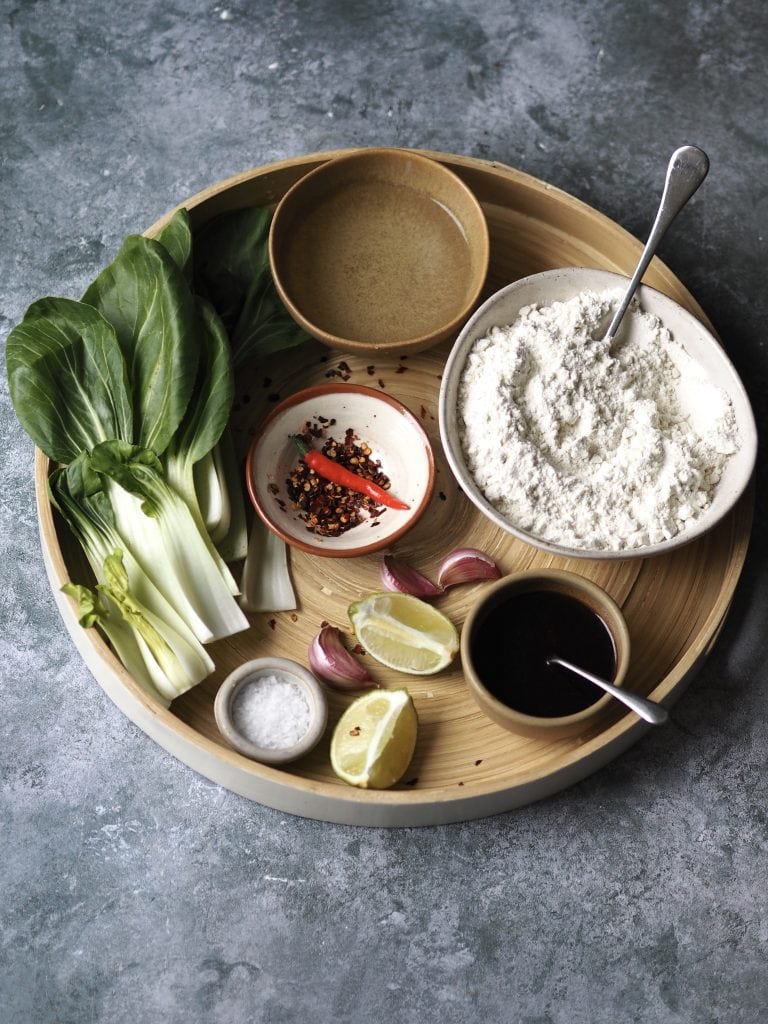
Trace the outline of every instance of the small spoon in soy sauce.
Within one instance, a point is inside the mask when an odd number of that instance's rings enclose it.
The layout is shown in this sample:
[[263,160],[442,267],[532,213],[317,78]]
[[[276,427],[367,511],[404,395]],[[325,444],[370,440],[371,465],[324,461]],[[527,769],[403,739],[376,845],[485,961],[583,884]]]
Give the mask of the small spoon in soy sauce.
[[664,234],[676,216],[696,191],[708,173],[709,161],[706,153],[697,147],[688,145],[679,148],[673,153],[668,166],[664,189],[656,217],[646,244],[632,278],[603,339],[610,342],[616,334],[627,309]]
[[668,720],[669,714],[666,708],[659,704],[620,688],[564,659],[557,656],[549,656],[547,660],[547,664],[559,666],[584,678],[607,692],[630,708],[644,720],[655,725],[663,724]]

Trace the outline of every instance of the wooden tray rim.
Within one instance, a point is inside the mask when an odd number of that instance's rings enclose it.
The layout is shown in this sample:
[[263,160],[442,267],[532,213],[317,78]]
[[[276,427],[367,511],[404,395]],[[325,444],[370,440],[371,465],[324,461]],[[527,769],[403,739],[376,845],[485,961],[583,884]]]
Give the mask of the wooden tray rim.
[[[58,540],[46,485],[52,464],[40,450],[35,449],[35,490],[42,550],[51,588],[67,629],[95,679],[124,714],[165,749],[203,775],[233,791],[281,811],[337,823],[382,826],[410,826],[457,822],[502,812],[552,794],[581,779],[622,753],[649,730],[646,724],[627,715],[563,756],[560,765],[542,773],[535,766],[519,772],[512,785],[499,788],[498,781],[466,782],[458,796],[455,785],[438,789],[369,791],[307,779],[250,760],[202,735],[154,701],[138,686],[97,632],[79,627],[72,603],[59,590],[70,578]],[[753,492],[751,488],[730,515],[731,539],[729,570],[712,610],[674,669],[657,684],[650,696],[669,706],[680,696],[707,655],[722,626],[746,556],[752,519]],[[426,150],[416,151],[447,164],[497,175],[538,193],[544,191],[577,206],[639,253],[641,243],[614,221],[567,192],[499,162]],[[202,190],[158,219],[145,233],[153,236],[181,206],[191,209],[230,189],[276,172],[305,167],[357,150],[353,147],[280,160],[233,176]],[[671,283],[685,288],[665,265],[656,259],[655,267]],[[711,326],[692,295],[688,304],[703,322]],[[253,793],[254,782],[262,788],[258,796]]]

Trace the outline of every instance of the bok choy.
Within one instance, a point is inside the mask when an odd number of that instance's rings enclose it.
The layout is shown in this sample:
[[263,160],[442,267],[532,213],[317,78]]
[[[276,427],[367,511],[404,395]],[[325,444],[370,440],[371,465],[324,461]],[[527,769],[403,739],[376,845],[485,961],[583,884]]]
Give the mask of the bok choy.
[[[136,236],[127,238],[115,260],[89,288],[82,302],[52,297],[33,304],[8,339],[6,353],[11,398],[20,421],[37,445],[53,460],[68,468],[54,473],[49,484],[52,497],[83,546],[100,587],[109,587],[105,566],[114,566],[114,551],[122,552],[119,577],[127,582],[102,595],[97,619],[135,665],[137,648],[146,669],[142,682],[149,681],[164,702],[198,682],[213,666],[199,644],[247,628],[248,622],[234,597],[239,591],[229,570],[181,496],[169,485],[159,459],[176,437],[186,416],[191,417],[201,348],[212,318],[201,312],[182,272],[162,244]],[[230,412],[231,389],[220,391],[217,412],[220,432]],[[127,620],[136,642],[130,644],[119,623]],[[164,639],[165,648],[158,645],[155,634]]]
[[80,624],[86,627],[100,626],[125,666],[148,693],[157,694],[166,705],[193,685],[207,676],[215,667],[202,646],[188,640],[138,602],[129,589],[129,580],[123,564],[121,551],[117,549],[104,560],[103,581],[94,591],[81,585],[69,584],[62,589],[77,602]]
[[[199,364],[193,397],[181,426],[164,457],[165,468],[172,486],[182,494],[199,527],[203,527],[225,561],[244,559],[246,552],[245,513],[242,485],[225,458],[233,447],[228,421],[234,391],[231,355],[227,333],[213,306],[200,296],[195,296],[202,333]],[[191,286],[193,282],[193,239],[188,212],[181,207],[158,234],[156,239],[167,251]]]
[[[237,602],[238,587],[226,563],[246,556],[245,512],[239,468],[228,423],[233,399],[233,370],[307,339],[287,313],[274,288],[266,250],[270,213],[253,209],[224,213],[193,235],[187,211],[179,210],[155,239],[128,236],[114,260],[86,290],[81,301],[51,296],[34,302],[7,339],[6,358],[11,398],[20,422],[37,446],[58,466],[49,479],[50,498],[84,549],[96,586],[67,585],[83,626],[100,628],[136,681],[165,704],[202,679],[214,667],[202,644],[247,628],[248,622]],[[261,552],[258,605],[275,601],[274,609],[294,601],[284,551],[273,544]],[[251,589],[256,567],[251,557],[246,576]]]
[[[190,626],[202,642],[225,637],[247,627],[248,623],[232,596],[238,593],[238,588],[225,563],[212,557],[210,540],[198,528],[186,502],[164,479],[160,462],[150,450],[113,440],[95,447],[91,456],[91,468],[102,477],[107,495],[114,512],[118,530],[130,546],[137,560],[156,580],[157,587],[179,614],[190,621]],[[191,624],[198,620],[205,624],[206,635],[200,635]]]
[[[308,340],[309,335],[293,321],[278,296],[270,270],[268,254],[268,237],[271,214],[265,209],[250,208],[224,212],[206,224],[195,236],[194,280],[196,290],[213,304],[229,336],[234,370],[251,366],[273,354],[300,345]],[[278,610],[296,607],[284,544],[272,535],[266,543],[259,519],[253,520],[251,539],[246,552],[243,502],[232,501],[232,524],[227,535],[216,543],[225,557],[245,558],[242,587],[245,593],[241,603],[249,610]],[[237,467],[231,435],[226,431],[213,453],[214,467],[223,466],[224,474],[218,476],[221,491],[233,493]],[[199,488],[205,487],[208,494],[217,494],[216,479],[210,474],[211,466],[198,464]]]
[[164,465],[169,483],[184,498],[200,530],[208,532],[209,525],[200,506],[195,480],[194,467],[211,455],[227,425],[233,398],[234,389],[228,341],[221,322],[212,307],[203,300],[198,300],[200,331],[200,362],[193,396],[181,425],[164,454]]
[[6,359],[11,399],[20,422],[37,446],[55,461],[66,464],[98,443],[114,438],[133,439],[133,416],[125,362],[116,341],[114,330],[99,312],[87,305],[70,299],[53,297],[40,299],[29,307],[22,322],[12,330],[6,345]]
[[67,467],[55,470],[48,479],[49,497],[81,545],[97,581],[102,582],[104,562],[115,549],[123,550],[123,559],[131,591],[139,601],[191,642],[197,637],[212,638],[212,634],[191,606],[182,607],[184,618],[163,595],[153,580],[152,574],[146,571],[134,555],[126,539],[119,531],[114,509],[104,489],[102,478],[91,469],[89,453],[84,452]]

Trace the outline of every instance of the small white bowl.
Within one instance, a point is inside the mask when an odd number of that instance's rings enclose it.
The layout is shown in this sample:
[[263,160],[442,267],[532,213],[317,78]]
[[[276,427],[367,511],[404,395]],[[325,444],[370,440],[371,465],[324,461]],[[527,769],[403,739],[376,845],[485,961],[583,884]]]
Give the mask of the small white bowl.
[[459,385],[467,358],[476,341],[486,336],[492,328],[514,324],[522,308],[534,304],[547,305],[572,298],[582,291],[625,290],[629,282],[624,276],[593,268],[573,267],[544,272],[521,279],[503,288],[488,299],[469,320],[460,334],[447,360],[439,398],[439,421],[441,437],[447,460],[455,477],[469,499],[496,525],[522,540],[555,555],[593,559],[623,559],[667,553],[686,544],[710,530],[730,511],[748,486],[755,464],[757,445],[756,425],[748,397],[739,376],[717,340],[694,316],[669,297],[647,286],[641,286],[636,293],[642,309],[658,317],[671,334],[704,369],[711,380],[728,394],[733,406],[740,443],[740,449],[728,459],[710,508],[688,528],[663,542],[639,547],[595,549],[566,547],[543,539],[521,528],[490,504],[473,479],[462,452],[457,410]]
[[[326,696],[316,678],[302,665],[289,659],[265,657],[246,662],[228,676],[219,688],[214,705],[215,720],[220,731],[236,750],[245,756],[260,762],[270,764],[284,764],[295,760],[307,753],[320,741],[327,723],[328,709]],[[296,743],[288,747],[264,747],[256,745],[236,727],[232,714],[233,703],[241,689],[268,675],[284,676],[299,687],[306,699],[309,707],[309,724],[306,732]]]
[[[251,447],[246,464],[246,483],[254,508],[267,526],[287,543],[302,550],[321,556],[348,557],[366,554],[389,546],[411,529],[426,509],[433,491],[435,474],[433,454],[429,440],[420,422],[404,405],[389,395],[366,387],[350,384],[333,384],[307,388],[289,397],[276,407],[263,424]],[[381,468],[391,481],[391,494],[410,506],[406,511],[389,508],[376,520],[367,520],[337,537],[321,536],[309,530],[306,523],[292,506],[285,482],[301,457],[291,437],[301,431],[307,421],[317,421],[321,418],[336,423],[327,427],[327,434],[341,441],[349,427],[372,449],[372,457],[381,461]]]

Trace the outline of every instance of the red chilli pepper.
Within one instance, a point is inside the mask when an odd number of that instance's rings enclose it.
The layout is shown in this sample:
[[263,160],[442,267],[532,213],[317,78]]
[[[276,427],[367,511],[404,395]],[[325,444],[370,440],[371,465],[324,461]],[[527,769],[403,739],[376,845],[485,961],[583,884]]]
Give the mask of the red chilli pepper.
[[305,463],[319,476],[339,485],[367,496],[377,503],[393,509],[408,510],[410,506],[396,498],[376,484],[352,472],[318,451],[310,448],[302,438],[294,435],[293,439]]

